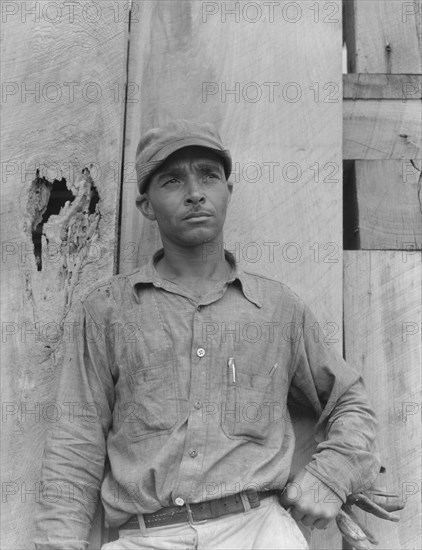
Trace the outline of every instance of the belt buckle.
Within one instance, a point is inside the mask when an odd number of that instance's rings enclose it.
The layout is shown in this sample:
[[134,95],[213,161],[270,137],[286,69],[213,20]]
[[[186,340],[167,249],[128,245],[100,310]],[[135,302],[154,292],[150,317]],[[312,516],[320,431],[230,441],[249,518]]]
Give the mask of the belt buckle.
[[207,522],[208,521],[207,519],[201,520],[194,520],[191,508],[188,502],[185,503],[189,520],[189,522],[191,525],[198,524],[202,524]]

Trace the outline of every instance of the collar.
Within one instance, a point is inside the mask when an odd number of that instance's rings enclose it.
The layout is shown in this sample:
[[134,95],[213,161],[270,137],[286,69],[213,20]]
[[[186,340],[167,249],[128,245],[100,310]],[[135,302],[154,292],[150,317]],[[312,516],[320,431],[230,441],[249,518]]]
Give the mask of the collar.
[[[226,284],[232,284],[239,280],[242,292],[247,299],[258,307],[262,308],[262,292],[258,285],[257,277],[240,269],[233,254],[227,250],[224,250],[225,257],[231,267],[231,272]],[[153,255],[147,263],[127,276],[131,283],[136,301],[139,302],[138,295],[136,289],[137,285],[143,285],[151,284],[156,287],[161,288],[165,286],[165,281],[158,273],[155,267],[157,262],[164,256],[164,251],[162,247]]]

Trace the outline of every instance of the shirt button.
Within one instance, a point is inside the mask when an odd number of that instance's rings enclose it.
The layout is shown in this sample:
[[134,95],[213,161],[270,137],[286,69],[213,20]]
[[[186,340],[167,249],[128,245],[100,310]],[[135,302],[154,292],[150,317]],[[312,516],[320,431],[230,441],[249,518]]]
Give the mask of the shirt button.
[[193,449],[190,452],[189,450],[189,455],[191,458],[195,458],[198,454],[197,450]]
[[202,307],[201,306],[197,306],[196,310],[199,312],[201,311]]
[[175,500],[175,504],[179,506],[183,506],[185,503],[185,502],[182,498],[178,497]]
[[201,407],[201,403],[200,401],[196,401],[194,404],[194,406],[196,409],[200,409]]
[[196,353],[198,357],[203,357],[205,354],[205,350],[202,348],[198,348]]
[[156,284],[157,287],[159,287],[163,284],[161,282],[157,281]]

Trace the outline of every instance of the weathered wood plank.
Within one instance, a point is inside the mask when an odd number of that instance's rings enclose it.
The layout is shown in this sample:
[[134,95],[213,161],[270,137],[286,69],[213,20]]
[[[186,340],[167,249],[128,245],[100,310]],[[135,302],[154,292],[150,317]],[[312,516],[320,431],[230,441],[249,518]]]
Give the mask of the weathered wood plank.
[[344,251],[344,311],[346,360],[363,373],[371,400],[379,420],[379,447],[386,473],[379,476],[379,481],[391,492],[395,492],[407,499],[407,507],[400,513],[401,523],[392,523],[365,513],[369,527],[380,541],[379,549],[412,549],[420,547],[421,518],[420,487],[421,472],[420,455],[421,427],[420,419],[421,355],[421,252],[397,251]]
[[[3,5],[2,44],[3,113],[2,168],[2,311],[3,317],[2,382],[3,401],[7,403],[7,414],[2,425],[4,441],[2,468],[2,482],[10,484],[3,506],[2,548],[32,548],[35,501],[41,498],[39,479],[46,430],[57,414],[67,414],[54,399],[57,376],[62,361],[63,343],[72,333],[64,318],[77,298],[94,282],[113,273],[115,269],[114,251],[121,159],[124,104],[115,94],[124,90],[126,75],[127,37],[127,20],[114,14],[115,2],[100,3],[36,2],[10,2]],[[99,529],[93,532],[92,545],[99,548]],[[81,174],[86,166],[91,171]]]
[[422,76],[408,74],[404,75],[372,74],[363,73],[355,74],[343,74],[343,100],[350,99],[356,100],[359,99],[399,99],[405,102],[409,100],[420,100],[422,97]]
[[347,160],[364,159],[374,160],[379,159],[417,159],[422,157],[421,149],[422,137],[421,125],[422,115],[422,105],[420,101],[387,100],[346,100],[343,104],[343,159]]
[[[360,249],[420,250],[422,246],[422,220],[420,188],[421,174],[421,161],[406,161],[391,160],[387,161],[355,161],[355,171],[354,180],[347,183],[355,187],[357,214],[354,221],[355,227],[350,229],[358,234]],[[354,204],[349,206],[354,209]]]
[[421,26],[420,22],[421,12],[421,1],[383,0],[345,0],[345,38],[348,50],[348,62],[349,72],[355,73],[416,74],[420,73],[422,62]]
[[[264,19],[254,23],[227,15],[223,23],[220,4],[214,6],[216,15],[207,15],[202,4],[194,2],[151,2],[136,2],[139,23],[133,23],[129,65],[129,80],[142,88],[142,101],[128,104],[125,158],[127,163],[133,163],[138,139],[142,131],[176,117],[209,120],[217,125],[234,158],[234,193],[227,221],[227,246],[234,250],[243,265],[287,281],[311,302],[318,303],[319,313],[332,320],[341,310],[341,294],[339,290],[341,215],[337,206],[341,198],[339,134],[341,130],[341,98],[335,89],[341,78],[341,23],[316,23],[307,3],[301,4],[304,16],[293,26],[280,19],[276,24]],[[123,209],[120,271],[128,272],[144,261],[160,243],[156,226],[145,220],[134,207],[137,191],[133,164],[127,166],[122,195]],[[306,58],[309,66],[309,56],[319,60],[312,76],[301,62]],[[287,95],[293,96],[301,93],[301,100],[287,101]],[[256,243],[255,255],[246,247],[251,243]],[[286,52],[281,59],[277,52],[281,47]],[[319,85],[319,95],[316,102],[317,85],[311,90],[312,83]],[[333,88],[322,88],[328,82],[333,82]],[[266,243],[274,243],[272,255]],[[300,39],[302,46],[299,52],[295,45]],[[323,102],[331,94],[333,102]],[[261,93],[259,101],[247,98],[252,98]],[[325,307],[320,305],[324,294]]]
[[[282,5],[274,4],[273,18],[264,4],[244,10],[243,3],[181,1],[155,2],[142,0],[134,3],[137,22],[132,22],[128,80],[141,90],[139,103],[127,103],[125,163],[134,162],[136,146],[142,132],[175,118],[186,118],[213,122],[218,128],[234,159],[234,192],[229,209],[225,235],[227,248],[233,250],[242,266],[286,282],[310,303],[323,324],[334,320],[339,328],[335,336],[341,351],[341,192],[341,4],[331,1],[331,12],[320,12],[318,21],[308,2],[294,2],[302,11],[294,25],[285,18],[294,16],[294,10],[283,14]],[[129,272],[143,262],[161,244],[156,226],[143,218],[135,208],[136,188],[133,167],[127,166],[122,193],[123,207],[120,272]],[[336,548],[341,544],[335,525],[330,531],[315,535],[315,547]],[[308,430],[301,443],[312,453],[313,439]]]

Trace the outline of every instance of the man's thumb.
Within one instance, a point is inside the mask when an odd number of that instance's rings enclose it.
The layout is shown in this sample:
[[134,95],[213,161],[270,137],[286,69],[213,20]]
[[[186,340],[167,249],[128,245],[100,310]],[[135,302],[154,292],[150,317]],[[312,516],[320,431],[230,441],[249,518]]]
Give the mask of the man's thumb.
[[298,501],[301,496],[301,489],[298,483],[292,481],[287,484],[284,489],[280,496],[280,503],[283,507],[287,508],[292,506]]

